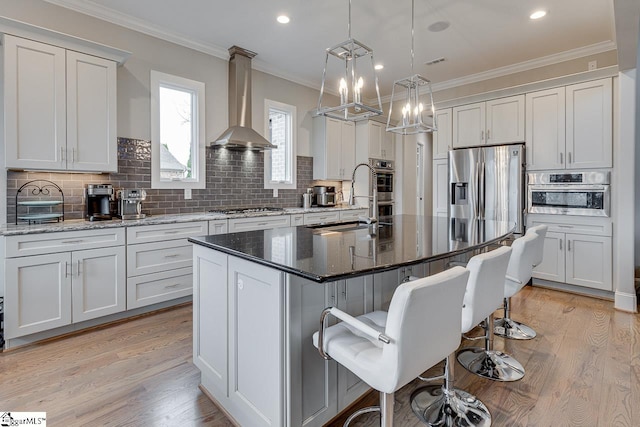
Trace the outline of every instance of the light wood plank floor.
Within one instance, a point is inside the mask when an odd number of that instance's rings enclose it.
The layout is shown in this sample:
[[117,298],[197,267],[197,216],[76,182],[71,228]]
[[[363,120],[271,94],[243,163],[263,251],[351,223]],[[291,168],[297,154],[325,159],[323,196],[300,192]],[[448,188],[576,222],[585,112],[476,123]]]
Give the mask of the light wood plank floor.
[[[0,354],[0,411],[46,411],[50,426],[232,426],[216,406],[198,389],[199,372],[191,362],[192,313],[190,305],[69,337],[10,351]],[[531,341],[510,341],[496,338],[495,347],[517,358],[528,369],[525,379],[514,383],[497,383],[475,377],[456,364],[456,385],[478,396],[491,410],[494,426],[640,426],[640,316],[613,310],[611,302],[537,288],[528,287],[513,299],[513,317],[535,327],[539,337]],[[408,407],[408,397],[420,384],[413,382],[396,394],[396,426],[421,426]],[[376,415],[362,416],[353,426],[378,426]],[[440,367],[435,367],[427,373],[437,373]],[[331,426],[342,425],[337,420]]]

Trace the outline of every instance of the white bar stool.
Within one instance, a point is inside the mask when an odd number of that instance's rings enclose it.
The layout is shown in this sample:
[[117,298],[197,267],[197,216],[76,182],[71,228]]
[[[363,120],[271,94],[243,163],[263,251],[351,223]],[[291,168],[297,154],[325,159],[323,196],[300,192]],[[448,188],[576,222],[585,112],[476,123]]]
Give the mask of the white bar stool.
[[[334,307],[325,308],[321,316],[321,329],[313,335],[313,342],[323,358],[335,360],[359,377],[371,387],[380,392],[380,406],[361,409],[350,416],[343,425],[347,426],[355,417],[366,412],[381,411],[381,427],[393,427],[394,393],[429,368],[439,362],[459,346],[460,341],[461,307],[469,273],[465,268],[456,267],[435,275],[402,284],[395,290],[388,312],[376,311],[355,318]],[[343,321],[327,328],[325,321],[329,314]]]
[[[479,426],[486,427],[491,425],[491,415],[486,406],[474,396],[462,390],[454,388],[454,372],[455,356],[452,352],[445,361],[444,385],[431,385],[420,388],[414,391],[411,397],[411,407],[420,420],[430,426],[451,426],[464,427]],[[461,332],[466,333],[493,313],[494,309],[499,305],[502,298],[502,290],[501,281],[505,275],[511,252],[510,247],[504,246],[490,252],[474,256],[467,264],[467,268],[470,272],[464,297],[461,316]]]
[[[519,362],[509,355],[493,349],[493,313],[501,304],[504,294],[505,283],[510,282],[509,272],[512,267],[522,265],[525,271],[527,266],[531,271],[531,256],[533,247],[537,238],[536,234],[515,239],[511,246],[512,250],[505,276],[495,278],[496,282],[491,284],[491,301],[488,297],[481,300],[482,306],[477,309],[484,313],[486,318],[483,322],[484,336],[470,339],[484,339],[485,343],[484,348],[474,347],[465,348],[457,352],[457,359],[460,364],[472,373],[488,379],[499,381],[516,381],[524,377],[525,371]],[[523,258],[524,254],[528,256]]]
[[494,320],[494,334],[506,338],[524,340],[532,339],[536,337],[536,332],[530,327],[522,323],[510,319],[511,305],[510,301],[512,296],[518,292],[528,283],[532,276],[532,269],[542,262],[544,253],[544,242],[548,227],[543,224],[528,229],[525,236],[534,235],[538,237],[530,255],[531,261],[531,269],[526,268],[526,264],[522,266],[515,264],[519,262],[514,260],[509,266],[505,283],[504,304],[504,317]]

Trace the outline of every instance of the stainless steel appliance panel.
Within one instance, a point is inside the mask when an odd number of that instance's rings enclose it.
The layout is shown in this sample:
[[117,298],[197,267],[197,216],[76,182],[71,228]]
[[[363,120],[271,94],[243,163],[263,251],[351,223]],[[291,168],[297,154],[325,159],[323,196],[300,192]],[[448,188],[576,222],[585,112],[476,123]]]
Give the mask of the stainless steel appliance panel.
[[480,162],[481,150],[477,148],[472,148],[468,149],[449,151],[449,166],[450,218],[477,218],[479,215],[479,192]]
[[524,221],[524,144],[514,144],[515,145],[496,146],[455,150],[449,151],[449,175],[450,217],[456,219],[486,219],[507,221],[515,223],[515,233],[522,233]]
[[377,180],[374,184],[372,177],[370,175],[369,185],[371,186],[375,185],[378,193],[378,200],[391,202],[394,198],[394,166],[392,161],[370,158],[368,163],[376,170]]
[[580,172],[576,171],[569,173],[535,173],[529,174],[528,198],[528,212],[535,213],[562,215],[597,216],[610,217],[610,175],[608,171],[602,172],[596,171]]
[[482,166],[480,174],[481,178],[480,183],[481,206],[480,219],[507,221],[516,223],[516,233],[522,233],[523,229],[522,219],[524,208],[524,172],[523,168],[524,160],[524,147],[519,145],[487,147],[482,149]]

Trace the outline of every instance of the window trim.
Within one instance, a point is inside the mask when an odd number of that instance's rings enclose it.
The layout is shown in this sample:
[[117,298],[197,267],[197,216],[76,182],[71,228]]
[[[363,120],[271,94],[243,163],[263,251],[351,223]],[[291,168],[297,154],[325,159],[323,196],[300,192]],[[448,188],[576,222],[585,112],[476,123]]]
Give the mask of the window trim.
[[291,146],[289,160],[291,164],[292,176],[291,182],[287,183],[277,182],[270,181],[271,171],[271,153],[269,149],[264,152],[264,189],[297,189],[297,158],[296,154],[297,144],[297,110],[296,106],[268,99],[265,99],[264,104],[265,130],[264,134],[270,136],[269,121],[270,110],[274,109],[283,111],[289,114],[291,118]]
[[[206,189],[206,163],[205,140],[205,83],[182,77],[151,70],[150,75],[151,115],[150,119],[151,127],[151,189]],[[195,95],[196,99],[192,106],[194,113],[192,119],[192,131],[196,134],[194,139],[197,143],[197,148],[193,153],[196,158],[191,164],[195,178],[169,181],[160,179],[160,118],[159,95],[161,85],[163,86],[191,92]]]

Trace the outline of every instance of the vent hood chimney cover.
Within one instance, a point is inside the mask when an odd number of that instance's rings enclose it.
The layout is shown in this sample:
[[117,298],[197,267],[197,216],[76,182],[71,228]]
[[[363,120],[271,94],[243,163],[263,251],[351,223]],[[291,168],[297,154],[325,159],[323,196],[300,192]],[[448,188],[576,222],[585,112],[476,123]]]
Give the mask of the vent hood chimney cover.
[[251,59],[257,54],[234,45],[229,50],[230,55],[229,66],[229,128],[222,133],[211,145],[215,147],[226,147],[231,149],[252,150],[260,151],[278,148],[251,128]]

